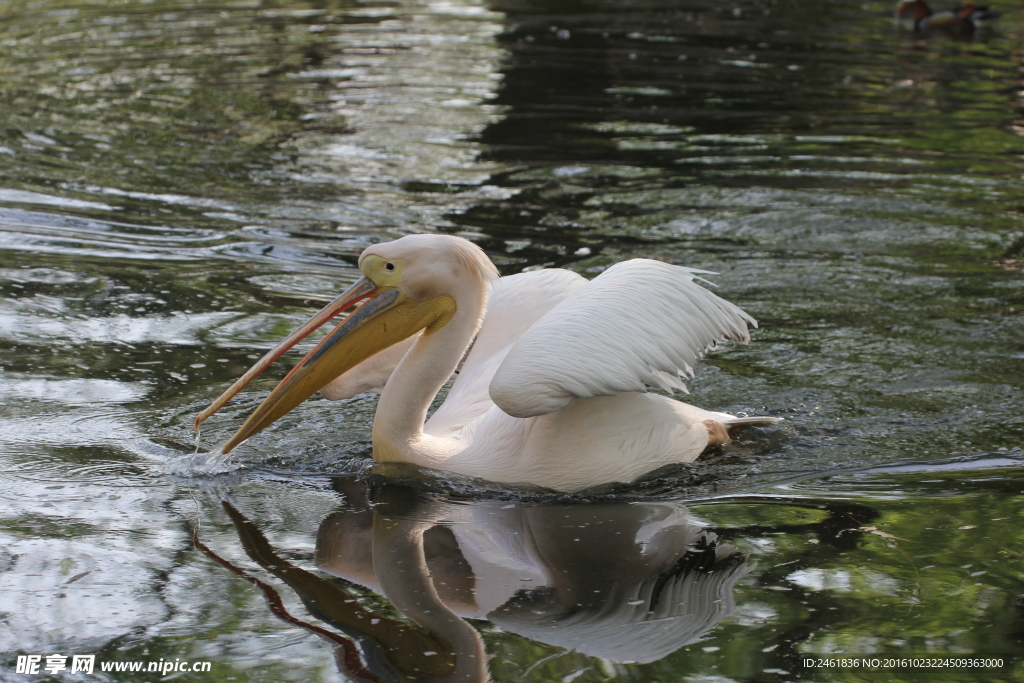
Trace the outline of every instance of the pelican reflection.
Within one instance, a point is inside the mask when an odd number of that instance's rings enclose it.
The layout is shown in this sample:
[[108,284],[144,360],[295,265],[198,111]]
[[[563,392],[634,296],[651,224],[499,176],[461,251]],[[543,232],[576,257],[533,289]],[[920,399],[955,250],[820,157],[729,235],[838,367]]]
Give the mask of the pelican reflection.
[[[485,620],[532,640],[623,664],[653,662],[700,638],[734,610],[733,586],[752,569],[745,556],[675,502],[598,503],[559,505],[489,500],[455,500],[392,484],[370,488],[352,479],[336,478],[333,484],[346,503],[323,520],[316,535],[315,564],[323,571],[346,580],[345,584],[299,567],[276,550],[259,528],[228,500],[221,500],[248,557],[296,592],[309,614],[335,630],[310,623],[288,612],[279,593],[271,584],[217,554],[195,534],[195,546],[215,561],[259,588],[276,617],[314,633],[334,647],[338,669],[350,679],[361,681],[426,681],[445,683],[488,681],[487,652],[479,630],[467,620]],[[405,618],[366,603],[366,593],[352,583],[385,597]]]
[[368,499],[362,485],[347,481],[336,484],[347,497],[347,509],[330,514],[319,528],[315,562],[320,569],[380,593],[417,624],[451,644],[457,663],[462,661],[464,680],[486,680],[485,656],[480,636],[466,619],[486,620],[527,638],[621,663],[653,662],[698,639],[734,610],[733,587],[750,569],[746,555],[722,541],[678,502],[657,502],[548,505],[491,500],[453,501],[390,484],[373,490]]

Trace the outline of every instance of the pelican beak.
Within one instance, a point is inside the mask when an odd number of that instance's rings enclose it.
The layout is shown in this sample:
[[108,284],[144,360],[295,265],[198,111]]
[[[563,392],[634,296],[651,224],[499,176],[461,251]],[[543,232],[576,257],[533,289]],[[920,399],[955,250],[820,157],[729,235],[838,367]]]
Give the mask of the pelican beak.
[[378,292],[378,286],[369,278],[363,277],[350,288],[326,306],[267,353],[242,376],[225,391],[206,409],[199,414],[194,422],[197,431],[201,424],[221,408],[256,377],[296,344],[333,317],[360,301]]
[[299,362],[256,409],[232,438],[221,447],[221,452],[225,454],[290,411],[311,395],[339,376],[375,354],[425,328],[438,329],[450,320],[455,311],[455,301],[445,294],[422,301],[409,300],[398,288],[377,286],[370,278],[364,278],[301,326],[258,362],[196,419],[196,426],[221,407],[273,362],[298,342],[339,312],[365,298],[370,298],[346,318]]

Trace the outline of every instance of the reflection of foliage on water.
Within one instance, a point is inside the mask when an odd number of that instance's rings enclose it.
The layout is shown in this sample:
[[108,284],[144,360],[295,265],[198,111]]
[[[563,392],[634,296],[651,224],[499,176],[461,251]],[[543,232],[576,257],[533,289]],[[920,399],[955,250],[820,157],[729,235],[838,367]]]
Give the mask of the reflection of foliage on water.
[[[852,652],[874,647],[881,651],[897,642],[905,651],[974,652],[1010,653],[1019,651],[1024,633],[1021,629],[1023,615],[1014,594],[1024,570],[1024,540],[1016,523],[1024,511],[1018,484],[997,475],[975,477],[972,483],[963,482],[960,474],[930,475],[913,482],[921,499],[888,503],[872,525],[897,538],[888,539],[867,532],[856,557],[838,558],[831,570],[819,571],[820,580],[833,583],[827,604],[848,615],[842,624],[821,624],[803,648],[807,653],[839,648]],[[922,499],[931,495],[943,502],[930,505]],[[870,609],[860,596],[871,593]]]
[[[858,524],[839,532],[838,538],[846,537],[846,547],[836,547],[818,536],[809,547],[807,537],[794,536],[778,540],[775,566],[757,577],[759,585],[775,589],[757,595],[778,612],[780,625],[764,664],[791,671],[800,670],[799,659],[809,654],[845,653],[849,655],[900,652],[929,653],[1011,654],[1020,650],[1024,615],[1013,596],[1022,571],[1021,538],[1013,522],[1021,513],[1022,500],[1015,485],[999,475],[974,477],[975,483],[964,483],[962,473],[918,476],[898,481],[863,482],[867,498],[858,498],[858,503],[873,501],[874,514],[860,503],[842,512]],[[956,672],[901,671],[901,680],[923,681],[957,679]],[[910,499],[886,501],[888,489],[912,488],[919,494]],[[833,672],[829,680],[850,680],[851,672]],[[715,518],[714,509],[706,508],[708,517]],[[761,511],[779,511],[775,505]]]

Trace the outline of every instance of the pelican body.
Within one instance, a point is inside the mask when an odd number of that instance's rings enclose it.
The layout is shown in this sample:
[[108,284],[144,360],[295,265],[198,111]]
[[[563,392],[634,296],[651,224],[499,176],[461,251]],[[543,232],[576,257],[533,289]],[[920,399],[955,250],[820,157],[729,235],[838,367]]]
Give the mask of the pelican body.
[[[380,462],[404,462],[507,484],[530,484],[570,492],[605,483],[631,481],[664,465],[694,461],[709,445],[729,442],[728,429],[743,424],[774,421],[778,418],[740,418],[724,413],[707,411],[660,395],[646,393],[648,387],[686,390],[680,375],[692,376],[692,365],[721,339],[749,342],[748,323],[756,326],[754,318],[696,283],[700,271],[641,258],[616,264],[591,281],[569,270],[547,269],[502,277],[481,249],[466,239],[442,235],[412,235],[367,248],[358,259],[363,277],[260,360],[196,419],[196,427],[302,338],[340,312],[361,304],[291,370],[220,451],[226,453],[282,416],[317,391],[334,400],[372,389],[381,393],[372,431],[374,459]],[[459,367],[458,375],[441,407],[427,420],[430,403]]]

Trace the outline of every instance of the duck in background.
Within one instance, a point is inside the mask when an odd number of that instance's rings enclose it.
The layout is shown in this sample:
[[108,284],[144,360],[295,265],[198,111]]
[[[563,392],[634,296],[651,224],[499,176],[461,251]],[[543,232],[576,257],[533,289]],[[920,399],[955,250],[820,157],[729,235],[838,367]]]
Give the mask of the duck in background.
[[999,15],[987,6],[978,6],[970,0],[951,10],[936,12],[923,0],[899,0],[895,12],[896,22],[899,27],[924,37],[934,30],[950,35],[971,36],[988,27]]

